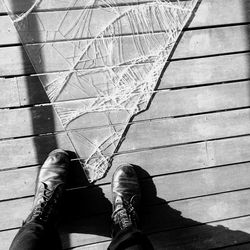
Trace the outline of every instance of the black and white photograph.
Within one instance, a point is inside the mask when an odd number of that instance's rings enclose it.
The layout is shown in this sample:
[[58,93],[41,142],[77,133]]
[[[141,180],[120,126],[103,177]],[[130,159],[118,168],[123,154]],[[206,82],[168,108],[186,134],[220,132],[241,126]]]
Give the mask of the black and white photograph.
[[211,249],[250,250],[250,0],[0,0],[0,250],[206,250]]

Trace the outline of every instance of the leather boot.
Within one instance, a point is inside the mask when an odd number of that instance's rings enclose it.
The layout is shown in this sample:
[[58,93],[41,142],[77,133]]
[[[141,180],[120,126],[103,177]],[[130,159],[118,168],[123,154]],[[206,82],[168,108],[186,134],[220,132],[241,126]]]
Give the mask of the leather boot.
[[141,197],[141,193],[137,175],[132,165],[123,165],[118,167],[113,175],[111,187],[112,191],[112,199],[113,207],[112,220],[113,226],[112,235],[114,236],[119,231],[130,227],[137,228],[139,223],[138,216],[138,211]]
[[58,206],[61,201],[63,195],[64,189],[65,184],[70,161],[68,153],[60,149],[56,149],[50,153],[48,157],[42,166],[36,183],[36,188],[32,211],[27,218],[24,223],[25,224],[34,221],[39,222],[44,224],[49,223],[55,224],[57,220]]

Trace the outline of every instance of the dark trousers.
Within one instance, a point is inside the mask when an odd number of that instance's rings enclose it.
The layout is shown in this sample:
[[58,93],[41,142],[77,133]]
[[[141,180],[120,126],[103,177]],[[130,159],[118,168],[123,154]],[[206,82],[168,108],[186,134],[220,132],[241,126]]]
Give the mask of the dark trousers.
[[[23,226],[19,231],[15,237],[11,245],[10,250],[62,250],[60,238],[58,233],[53,226],[47,226],[37,222],[32,222]],[[110,250],[149,250],[153,249],[152,245],[146,236],[140,231],[131,227],[121,231],[116,234],[113,238],[111,243],[108,248]]]

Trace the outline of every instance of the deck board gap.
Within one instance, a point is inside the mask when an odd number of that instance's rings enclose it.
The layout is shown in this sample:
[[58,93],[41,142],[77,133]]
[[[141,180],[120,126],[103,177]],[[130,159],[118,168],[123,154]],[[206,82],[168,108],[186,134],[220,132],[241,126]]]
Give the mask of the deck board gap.
[[[242,54],[246,54],[250,53],[250,50],[241,50],[243,51],[227,52],[228,53],[213,54],[198,56],[191,57],[175,58],[171,58],[171,57],[167,60],[166,65],[167,65],[172,62],[180,61],[184,61],[200,59],[207,58],[220,57],[234,55]],[[55,70],[51,70],[49,71],[45,71],[47,72],[37,74],[35,71],[29,73],[15,74],[10,74],[6,75],[2,74],[0,77],[1,78],[8,79],[18,77],[33,77],[47,75],[52,74],[56,74],[66,72],[69,70],[59,70],[61,71]],[[90,69],[93,70],[103,69],[103,67],[94,67]],[[138,65],[141,65],[141,63],[138,63]],[[162,70],[164,71],[166,67]],[[81,70],[78,71],[81,72]]]
[[[29,46],[44,44],[52,44],[73,42],[89,40],[96,39],[96,36],[90,36],[82,38],[66,39],[59,39],[51,41],[51,40],[38,42],[28,43],[28,42],[23,44],[21,43],[1,44],[0,47],[1,48],[9,47],[22,46],[22,45]],[[182,31],[181,36],[182,36],[184,32],[202,30],[210,29],[223,28],[239,26],[246,26],[250,24],[250,22],[246,22],[244,23],[237,23],[221,25],[216,25],[197,27],[185,27]],[[132,35],[131,33],[121,33],[123,34],[111,35],[107,35],[102,38],[103,39],[113,38],[126,37],[131,37]],[[151,34],[151,32],[138,32],[134,35],[132,36],[139,36]],[[161,34],[166,32],[162,30],[161,30],[159,31],[154,31],[154,34]]]
[[[193,117],[198,117],[206,115],[213,114],[223,113],[241,110],[246,110],[250,108],[250,106],[242,106],[244,107],[231,108],[218,110],[205,112],[190,114],[186,115],[170,116],[159,117],[153,118],[148,118],[135,121],[132,120],[126,125],[129,126],[136,124],[149,123],[155,121],[157,122],[160,121],[171,119],[176,119],[176,120],[184,118]],[[108,125],[99,125],[82,129],[76,128],[72,128],[69,130],[60,130],[51,132],[39,133],[31,135],[26,135],[11,137],[1,138],[0,141],[4,141],[8,140],[26,138],[32,137],[43,136],[53,135],[66,133],[70,131],[80,131],[78,130],[85,131],[89,131],[95,129],[101,129],[110,127],[109,123]],[[119,126],[123,125],[126,123],[117,122],[119,123],[115,123],[112,125]],[[200,140],[203,141],[207,141],[205,140]],[[19,108],[20,110],[23,108]],[[214,138],[217,139],[219,138]],[[213,139],[208,139],[211,140]]]
[[212,25],[192,27],[186,27],[182,30],[184,31],[199,30],[208,29],[212,29],[210,28],[214,29],[219,28],[229,27],[240,26],[249,25],[250,23],[250,22],[240,22],[238,23],[222,24],[216,25]]
[[250,50],[243,50],[239,51],[229,52],[221,53],[217,53],[206,55],[199,56],[187,57],[174,58],[170,58],[167,62],[167,63],[170,62],[182,61],[196,59],[208,58],[215,57],[223,56],[234,55],[246,53],[249,53],[250,51]]
[[239,83],[247,81],[250,81],[250,78],[241,78],[243,79],[238,79],[225,81],[211,82],[206,83],[197,85],[198,84],[194,85],[182,86],[166,88],[162,88],[158,91],[167,91],[172,90],[170,91],[181,90],[199,88],[213,86],[219,86],[226,85],[234,83]]
[[227,246],[213,248],[209,248],[209,250],[216,250],[227,249],[232,248],[233,250],[237,249],[234,247],[241,246],[242,246],[250,244],[250,241],[245,241],[247,242],[238,243],[231,245],[225,245]]

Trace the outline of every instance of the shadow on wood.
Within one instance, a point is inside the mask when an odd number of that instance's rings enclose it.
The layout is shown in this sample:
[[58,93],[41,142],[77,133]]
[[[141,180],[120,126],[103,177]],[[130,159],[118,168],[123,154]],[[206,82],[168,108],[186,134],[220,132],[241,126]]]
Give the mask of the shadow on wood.
[[[148,232],[153,243],[156,249],[205,249],[221,247],[250,241],[250,235],[247,233],[239,231],[233,231],[222,226],[215,226],[206,225],[203,223],[183,217],[181,212],[170,207],[166,201],[157,196],[157,189],[148,173],[141,168],[137,167],[139,175],[145,179],[141,182],[142,190],[142,202],[150,206],[155,205],[150,210],[146,205],[142,211],[142,218],[144,230]],[[171,192],[171,190],[166,190],[166,192]]]
[[[30,112],[30,119],[32,120],[33,128],[33,135],[39,135],[41,126],[48,127],[50,128],[50,132],[54,130],[54,114],[52,106],[48,106],[46,117],[38,117],[42,115],[36,113]],[[26,83],[27,95],[29,99],[34,100],[39,94],[39,99],[44,102],[49,102],[49,100],[46,93],[43,89],[42,84],[39,85],[35,82],[39,81],[38,77],[32,78],[33,84],[29,82],[31,78],[25,77]],[[34,136],[33,144],[34,143],[36,150],[36,155],[39,163],[44,162],[49,152],[56,148],[57,148],[57,142],[55,136],[50,142],[49,147],[43,147],[43,145],[37,144],[37,141]],[[21,50],[22,56],[23,61],[24,75],[28,75],[31,72],[36,74],[35,68],[33,67],[31,61],[28,65],[24,63],[28,61],[27,57],[28,57],[27,53],[23,50]],[[33,18],[28,20],[28,23],[26,23],[26,18],[20,26],[22,30],[22,25],[29,25],[33,30],[37,30],[39,20]],[[10,5],[12,13],[19,13],[20,9],[19,2],[14,0],[10,0]],[[30,41],[40,41],[39,32],[34,32],[28,36]],[[25,3],[25,9],[29,9],[35,1],[31,0],[26,0]],[[43,58],[40,58],[39,66],[42,70],[43,66]],[[27,42],[25,37],[24,35],[20,36],[20,40],[23,42]],[[18,23],[15,25],[18,30]],[[25,49],[25,45],[23,45]],[[32,101],[29,102],[32,103]],[[22,124],[19,125],[22,126]]]
[[[182,216],[182,212],[171,207],[166,200],[157,197],[157,189],[148,173],[140,167],[135,166],[137,172],[140,179],[142,190],[142,205],[140,213],[142,229],[149,237],[156,249],[204,249],[217,248],[250,242],[250,235],[242,231],[232,230],[221,225],[219,221],[214,224],[217,226],[208,225]],[[80,188],[70,192],[65,200],[63,217],[60,228],[61,236],[64,248],[74,247],[79,245],[83,246],[100,242],[106,242],[110,240],[111,222],[110,216],[112,212],[110,198],[105,197],[103,189],[95,185],[84,188]],[[166,192],[171,192],[171,190],[166,190]]]

